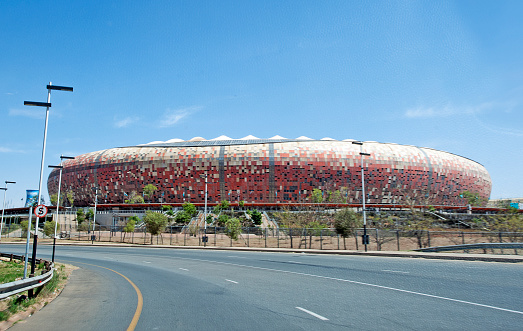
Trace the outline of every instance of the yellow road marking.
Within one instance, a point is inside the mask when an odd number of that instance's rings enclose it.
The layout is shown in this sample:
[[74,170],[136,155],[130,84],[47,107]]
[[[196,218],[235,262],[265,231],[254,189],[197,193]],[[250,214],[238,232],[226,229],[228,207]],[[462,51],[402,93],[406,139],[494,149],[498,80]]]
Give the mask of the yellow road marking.
[[86,263],[79,262],[75,261],[65,261],[67,262],[74,263],[78,263],[93,266],[109,270],[119,275],[129,282],[133,287],[137,293],[138,301],[136,310],[132,320],[128,328],[127,327],[127,331],[132,331],[135,329],[140,317],[143,306],[143,297],[140,290],[139,289],[129,278],[122,274],[121,273],[109,268],[97,265]]

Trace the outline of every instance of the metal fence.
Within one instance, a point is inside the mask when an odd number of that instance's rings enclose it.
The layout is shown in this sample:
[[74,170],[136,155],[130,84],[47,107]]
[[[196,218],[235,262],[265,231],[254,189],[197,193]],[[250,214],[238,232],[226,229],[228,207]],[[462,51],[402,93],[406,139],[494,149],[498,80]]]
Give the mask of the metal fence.
[[[351,236],[344,238],[333,229],[293,228],[243,228],[238,240],[232,240],[227,234],[227,229],[223,227],[209,227],[169,226],[161,235],[153,236],[147,232],[145,227],[136,228],[134,232],[126,233],[121,226],[107,227],[96,226],[95,231],[61,231],[62,239],[139,244],[154,244],[178,246],[250,247],[332,250],[363,250],[362,239],[363,229],[356,230]],[[467,231],[387,230],[367,228],[369,239],[368,250],[403,251],[429,247],[484,243],[498,243],[523,242],[523,232],[479,232]],[[488,253],[519,254],[518,250],[489,250],[477,250],[478,253]]]

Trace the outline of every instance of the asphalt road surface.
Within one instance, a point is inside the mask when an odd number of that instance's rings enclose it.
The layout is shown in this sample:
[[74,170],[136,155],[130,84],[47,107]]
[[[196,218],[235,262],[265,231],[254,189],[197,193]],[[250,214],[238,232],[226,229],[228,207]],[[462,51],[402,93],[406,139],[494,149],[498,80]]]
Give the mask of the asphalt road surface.
[[[143,248],[97,247],[57,247],[56,261],[77,265],[79,270],[74,271],[68,285],[60,296],[25,322],[14,325],[11,330],[122,330],[135,327],[141,330],[523,330],[523,264],[330,255]],[[25,246],[0,244],[0,252],[22,254]],[[49,258],[51,246],[39,245],[38,258]]]

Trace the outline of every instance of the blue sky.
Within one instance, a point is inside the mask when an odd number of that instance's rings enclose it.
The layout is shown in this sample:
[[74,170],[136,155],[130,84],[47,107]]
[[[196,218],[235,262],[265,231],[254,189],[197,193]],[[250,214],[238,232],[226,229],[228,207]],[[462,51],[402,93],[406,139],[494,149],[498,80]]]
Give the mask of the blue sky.
[[175,138],[188,139],[199,136],[209,139],[224,135],[239,139],[250,134],[262,138],[274,136],[349,139],[398,143],[438,149],[464,156],[483,164],[491,175],[493,183],[492,198],[523,197],[523,19],[523,1],[233,1],[52,1],[1,1],[0,6],[0,30],[2,38],[0,57],[0,186],[6,180],[18,182],[8,186],[7,201],[10,206],[21,206],[27,189],[38,189],[45,108],[23,106],[23,100],[46,101],[48,83],[75,87],[73,92],[52,92],[45,165],[58,164],[60,154],[74,156],[93,151]]

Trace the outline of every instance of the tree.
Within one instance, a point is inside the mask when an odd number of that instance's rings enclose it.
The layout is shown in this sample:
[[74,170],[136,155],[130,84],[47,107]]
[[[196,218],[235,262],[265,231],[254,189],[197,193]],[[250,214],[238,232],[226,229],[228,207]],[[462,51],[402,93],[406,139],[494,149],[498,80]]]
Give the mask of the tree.
[[245,205],[245,201],[241,200],[242,201],[238,201],[240,202],[238,203],[240,208],[243,208]]
[[227,221],[231,218],[229,216],[225,214],[221,214],[218,218],[216,222],[218,226],[225,226]]
[[85,221],[86,217],[83,210],[82,209],[78,209],[76,213],[77,215],[76,220],[78,223],[78,225],[82,224]]
[[[153,235],[160,235],[165,228],[168,222],[168,219],[166,215],[162,213],[154,212],[148,210],[145,215],[143,219],[147,230],[151,235],[151,245],[153,242]],[[162,242],[163,244],[163,237]]]
[[220,204],[220,210],[226,210],[230,207],[230,203],[226,200],[222,200]]
[[66,193],[66,198],[69,203],[69,206],[72,207],[74,203],[75,198],[75,194],[74,191],[70,190],[69,189]]
[[52,194],[50,197],[50,201],[53,206],[56,206],[57,204],[57,200],[58,194],[54,193],[56,194]]
[[[22,232],[23,236],[27,235],[28,224],[28,220],[25,220],[20,223],[22,230]],[[32,227],[33,231],[36,224],[36,219],[33,218],[32,223],[31,229]]]
[[191,219],[191,215],[189,214],[185,211],[181,211],[177,213],[175,217],[175,222],[177,223],[181,223],[185,224],[189,223]]
[[[50,236],[54,235],[55,229],[55,221],[46,221],[44,224],[44,234],[48,237],[52,237]],[[57,224],[56,232],[57,230],[57,233],[60,229],[60,224]]]
[[468,202],[466,203],[472,206],[482,206],[484,205],[486,201],[485,199],[480,197],[479,193],[475,192],[464,191],[459,196],[463,198]]
[[124,236],[123,240],[125,241],[125,236],[127,233],[131,233],[134,232],[136,223],[137,223],[141,221],[139,217],[137,216],[131,216],[127,221],[127,222],[123,229],[124,235]]
[[311,196],[311,202],[314,203],[322,203],[323,201],[323,194],[322,190],[315,188],[317,189],[313,189]]
[[226,232],[227,236],[234,240],[238,240],[239,237],[241,233],[241,223],[239,219],[235,218],[230,218],[225,222]]
[[144,203],[144,198],[135,191],[132,191],[130,195],[128,200],[125,200],[126,203],[130,203],[135,204]]
[[261,225],[262,223],[262,213],[257,210],[249,210],[247,213],[251,216],[252,222],[256,225]]
[[148,198],[150,198],[158,188],[155,185],[151,184],[147,184],[147,185],[143,187],[143,194]]
[[353,210],[348,208],[344,208],[336,213],[334,217],[334,226],[337,234],[342,235],[344,244],[344,249],[346,249],[346,238],[350,236],[355,234],[355,230],[362,225],[361,219],[358,214],[356,214]]
[[94,213],[93,209],[89,208],[85,215],[87,220],[89,220],[90,221],[94,219]]
[[183,209],[191,218],[196,216],[198,213],[197,209],[196,208],[193,204],[189,202],[185,202],[182,206]]
[[175,215],[173,211],[171,206],[169,205],[162,205],[162,211],[167,215],[171,217],[174,217]]

